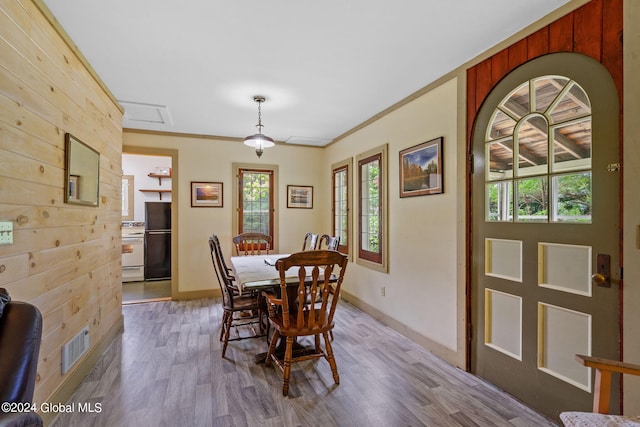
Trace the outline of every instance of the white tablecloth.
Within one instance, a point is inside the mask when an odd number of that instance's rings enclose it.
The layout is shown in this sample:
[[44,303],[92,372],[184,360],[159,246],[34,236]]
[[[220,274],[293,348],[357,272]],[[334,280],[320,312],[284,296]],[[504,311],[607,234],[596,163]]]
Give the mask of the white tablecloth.
[[[278,259],[288,257],[290,254],[270,254],[266,255],[240,256],[231,257],[231,264],[236,280],[237,285],[241,292],[245,291],[249,288],[266,288],[279,285],[279,273],[274,264]],[[296,277],[297,273],[297,268],[291,268],[287,273],[288,277]]]

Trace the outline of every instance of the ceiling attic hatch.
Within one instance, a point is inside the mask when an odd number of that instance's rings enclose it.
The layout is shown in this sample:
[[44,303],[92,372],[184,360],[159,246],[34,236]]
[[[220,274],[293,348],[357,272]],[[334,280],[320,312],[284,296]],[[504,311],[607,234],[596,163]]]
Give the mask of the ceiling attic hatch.
[[142,128],[172,126],[173,123],[167,106],[151,104],[123,101],[117,101],[121,104],[125,111],[123,118],[123,126],[133,128]]

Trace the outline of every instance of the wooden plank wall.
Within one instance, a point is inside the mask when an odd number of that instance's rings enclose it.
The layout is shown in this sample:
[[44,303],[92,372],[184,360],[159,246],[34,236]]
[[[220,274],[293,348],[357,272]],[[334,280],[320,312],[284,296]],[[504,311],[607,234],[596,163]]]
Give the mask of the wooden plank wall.
[[485,98],[499,81],[511,71],[529,60],[549,53],[566,52],[582,53],[595,59],[608,68],[617,86],[620,98],[621,114],[623,102],[622,95],[622,35],[623,23],[622,6],[623,0],[593,0],[580,8],[508,47],[473,67],[467,69],[467,134],[468,152],[470,154],[471,134],[476,115]]
[[[61,376],[61,347],[87,324],[90,330],[90,346],[95,347],[107,331],[122,320],[121,299],[121,198],[122,112],[113,99],[100,85],[39,9],[40,5],[28,0],[0,0],[0,135],[0,221],[12,221],[14,226],[13,245],[0,245],[0,286],[7,288],[13,299],[31,302],[42,311],[44,322],[34,402],[43,403],[61,386],[68,375]],[[67,131],[100,152],[99,208],[64,204],[64,136]]]

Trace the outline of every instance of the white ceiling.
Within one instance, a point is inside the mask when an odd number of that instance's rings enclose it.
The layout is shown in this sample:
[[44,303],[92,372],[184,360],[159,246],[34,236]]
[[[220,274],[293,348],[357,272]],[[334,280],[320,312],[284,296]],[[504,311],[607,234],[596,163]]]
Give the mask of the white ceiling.
[[568,0],[329,0],[312,2],[304,0],[108,0],[43,0],[107,86],[125,108],[124,126],[129,128],[241,138],[256,132],[257,105],[253,100],[253,95],[263,95],[267,100],[262,106],[263,133],[282,142],[295,138],[310,145],[323,145],[413,93],[569,1]]

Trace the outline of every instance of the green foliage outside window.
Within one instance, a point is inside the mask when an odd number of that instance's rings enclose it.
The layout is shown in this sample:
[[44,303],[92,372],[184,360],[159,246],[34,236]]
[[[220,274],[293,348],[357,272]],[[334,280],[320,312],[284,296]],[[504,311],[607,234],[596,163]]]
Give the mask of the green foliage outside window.
[[270,174],[259,172],[251,172],[245,171],[242,175],[242,182],[243,204],[242,208],[243,214],[242,232],[259,232],[270,235],[269,223],[270,205]]
[[363,166],[363,193],[366,191],[366,196],[363,194],[362,205],[363,249],[376,253],[380,251],[380,192],[379,177],[380,169],[378,159]]

